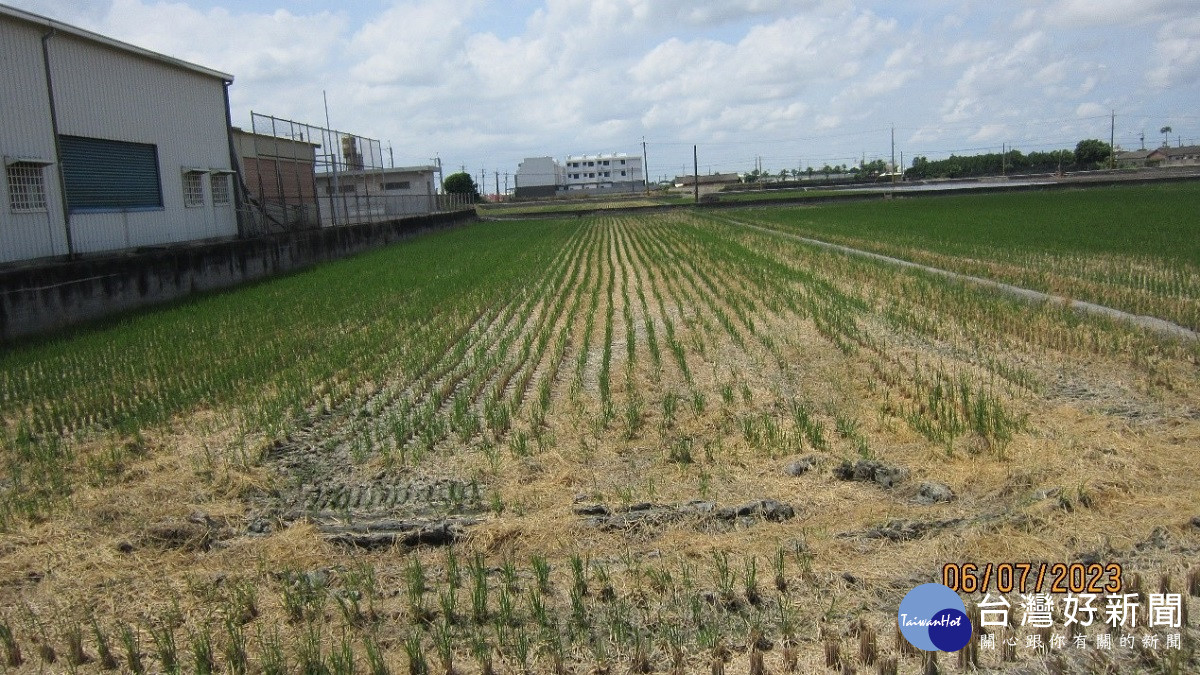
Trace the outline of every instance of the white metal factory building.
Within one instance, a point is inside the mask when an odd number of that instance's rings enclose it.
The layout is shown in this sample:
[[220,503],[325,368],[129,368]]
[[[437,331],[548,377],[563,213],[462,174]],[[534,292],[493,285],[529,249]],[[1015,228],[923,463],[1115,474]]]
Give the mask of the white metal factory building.
[[232,170],[227,89],[233,76],[139,48],[40,16],[0,5],[0,105],[0,148],[5,170],[0,225],[0,263],[128,249],[237,235],[238,231]]

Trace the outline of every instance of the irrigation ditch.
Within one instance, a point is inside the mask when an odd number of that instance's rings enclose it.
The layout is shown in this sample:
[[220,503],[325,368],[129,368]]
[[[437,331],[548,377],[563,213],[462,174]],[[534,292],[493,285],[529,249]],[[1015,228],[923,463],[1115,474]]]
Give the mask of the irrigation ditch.
[[959,273],[855,248],[823,241],[727,218],[720,218],[725,222],[776,236],[789,238],[826,249],[850,255],[872,259],[903,267],[919,270],[951,279],[997,290],[1016,298],[1036,303],[1047,302],[1062,305],[1081,312],[1127,322],[1165,336],[1192,341],[1200,339],[1200,333],[1156,317],[1134,314],[1096,303],[1050,294],[980,277]]

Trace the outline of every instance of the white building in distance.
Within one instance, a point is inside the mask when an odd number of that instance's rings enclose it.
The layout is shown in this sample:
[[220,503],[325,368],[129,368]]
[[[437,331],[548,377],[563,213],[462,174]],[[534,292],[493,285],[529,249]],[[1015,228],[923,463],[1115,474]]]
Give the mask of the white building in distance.
[[368,169],[318,173],[315,180],[323,226],[364,222],[381,222],[409,216],[429,214],[439,209],[434,178],[437,166],[421,166]]
[[591,155],[570,155],[563,164],[550,157],[527,158],[520,163],[517,174],[517,188],[514,196],[518,198],[529,198],[567,195],[572,194],[596,194],[634,192],[644,190],[646,186],[642,157],[620,153]]
[[641,157],[628,155],[624,153],[568,156],[565,164],[566,178],[566,187],[568,191],[586,190],[596,192],[631,192],[645,189],[645,181]]
[[234,236],[238,234],[228,118],[227,88],[233,76],[166,56],[34,14],[0,5],[0,136],[4,170],[0,202],[0,262],[11,262]]
[[539,197],[553,197],[566,183],[566,173],[563,166],[551,157],[543,157],[527,158],[519,164],[517,174],[517,192],[516,196],[528,198]]

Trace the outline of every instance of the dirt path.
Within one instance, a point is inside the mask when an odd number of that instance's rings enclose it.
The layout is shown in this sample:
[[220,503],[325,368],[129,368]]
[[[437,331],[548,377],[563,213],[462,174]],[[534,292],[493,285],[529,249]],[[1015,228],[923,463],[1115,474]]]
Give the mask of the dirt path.
[[1015,297],[1032,302],[1049,302],[1069,307],[1077,311],[1093,314],[1131,323],[1163,335],[1188,340],[1200,340],[1199,333],[1165,320],[1154,317],[1129,313],[1103,305],[1045,293],[989,279],[967,275],[854,248],[827,242],[727,218],[721,218],[725,222],[769,234],[801,241],[805,243],[848,254],[877,260],[904,267],[917,269],[952,279],[994,289]]

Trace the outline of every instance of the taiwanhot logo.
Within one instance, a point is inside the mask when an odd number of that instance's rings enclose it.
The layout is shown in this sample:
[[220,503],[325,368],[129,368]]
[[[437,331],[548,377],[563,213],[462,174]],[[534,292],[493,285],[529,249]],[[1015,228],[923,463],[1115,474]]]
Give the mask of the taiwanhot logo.
[[928,583],[916,587],[907,594],[900,605],[898,613],[899,626],[903,635],[913,646],[925,651],[955,652],[963,648],[971,639],[972,627],[964,604],[959,595],[943,584]]

